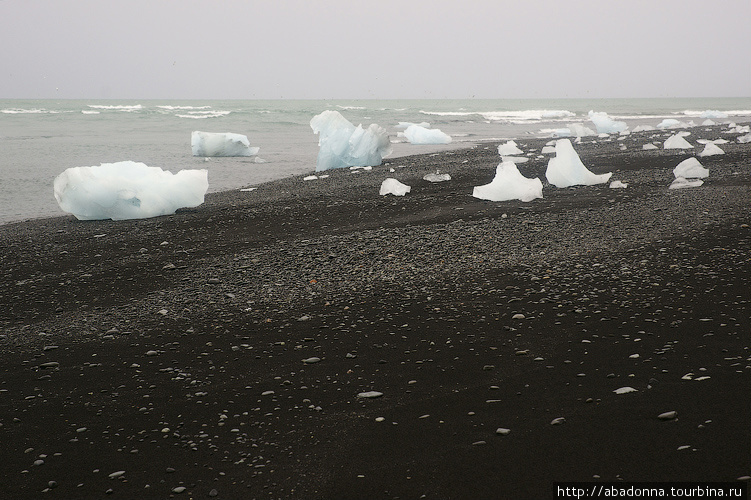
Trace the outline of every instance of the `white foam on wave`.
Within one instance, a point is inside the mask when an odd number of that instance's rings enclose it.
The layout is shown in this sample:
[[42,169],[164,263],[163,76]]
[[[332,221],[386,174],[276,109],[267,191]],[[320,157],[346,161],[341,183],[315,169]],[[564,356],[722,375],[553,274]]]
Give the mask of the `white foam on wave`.
[[139,104],[135,105],[88,105],[89,108],[96,109],[110,110],[125,111],[137,111],[143,109],[143,106]]
[[8,114],[59,114],[60,111],[49,110],[41,108],[26,109],[20,108],[8,108],[0,110],[1,113]]
[[187,114],[175,114],[175,116],[180,118],[197,119],[215,118],[229,115],[232,111],[194,111]]
[[363,110],[367,109],[365,107],[357,106],[347,106],[335,105],[339,108],[343,110]]
[[168,110],[200,110],[211,109],[211,106],[181,106],[161,105],[157,106],[157,108]]

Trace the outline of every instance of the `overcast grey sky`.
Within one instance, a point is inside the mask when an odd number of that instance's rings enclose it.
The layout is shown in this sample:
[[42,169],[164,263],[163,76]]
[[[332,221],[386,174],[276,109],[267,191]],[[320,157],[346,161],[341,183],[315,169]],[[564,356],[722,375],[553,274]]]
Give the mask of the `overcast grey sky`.
[[234,0],[0,0],[0,98],[222,99],[311,98],[384,98],[709,97],[751,96],[751,0],[485,0],[383,0],[250,1]]

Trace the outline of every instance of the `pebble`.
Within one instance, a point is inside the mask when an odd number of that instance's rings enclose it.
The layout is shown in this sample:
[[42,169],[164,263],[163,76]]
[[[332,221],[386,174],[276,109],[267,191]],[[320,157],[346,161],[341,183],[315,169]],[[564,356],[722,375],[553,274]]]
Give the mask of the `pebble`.
[[370,399],[377,398],[383,396],[383,392],[373,391],[369,391],[365,392],[362,392],[357,395],[358,398],[363,398]]
[[214,489],[212,489],[208,494],[209,497],[215,497],[219,495],[218,490]]
[[152,350],[150,350],[145,353],[146,356],[155,356],[159,354],[158,351]]
[[264,392],[260,395],[264,396],[273,395],[274,393],[274,391],[273,390],[269,390]]
[[175,493],[180,494],[178,493],[183,493],[187,488],[183,486],[179,486],[172,489],[172,492]]
[[517,320],[525,319],[525,315],[520,313],[518,313],[514,315],[513,314],[512,319]]
[[496,430],[496,434],[499,435],[504,435],[502,436],[508,435],[511,431],[510,429],[504,428],[499,428]]
[[675,411],[667,411],[669,412],[660,413],[662,414],[658,415],[658,419],[663,420],[671,420],[676,418],[677,416],[677,412]]
[[613,391],[614,393],[619,394],[624,394],[633,392],[637,392],[637,390],[632,387],[625,386],[627,387],[622,387]]
[[308,364],[312,364],[317,363],[321,361],[321,359],[317,357],[311,357],[306,359],[305,360],[304,358],[303,363]]
[[115,479],[124,475],[126,471],[120,470],[122,471],[117,471],[110,474],[109,475],[108,477],[111,479]]
[[559,417],[554,419],[550,422],[550,425],[560,425],[564,423],[565,422],[565,418],[563,417]]

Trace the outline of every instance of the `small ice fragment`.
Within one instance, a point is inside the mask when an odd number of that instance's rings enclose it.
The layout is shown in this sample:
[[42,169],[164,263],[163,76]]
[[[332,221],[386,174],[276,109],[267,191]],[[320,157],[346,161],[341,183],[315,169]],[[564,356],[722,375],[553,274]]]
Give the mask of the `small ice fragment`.
[[451,176],[448,174],[442,174],[438,171],[435,173],[429,173],[424,176],[423,179],[430,182],[442,182],[451,180]]
[[519,200],[524,202],[528,202],[538,198],[543,198],[542,190],[543,188],[542,183],[539,178],[530,179],[523,176],[519,171],[515,164],[510,162],[505,162],[498,165],[494,179],[488,184],[474,187],[472,196],[476,198],[493,201],[498,201]]
[[403,134],[411,144],[418,145],[443,144],[448,144],[452,142],[452,138],[447,134],[438,129],[428,129],[416,124],[412,124],[407,127]]
[[572,144],[569,139],[561,139],[556,142],[556,157],[549,159],[548,166],[546,172],[546,177],[550,183],[560,188],[576,185],[593,185],[607,182],[613,173],[595,174],[588,170],[581,161]]
[[411,191],[411,187],[404,184],[393,178],[386,178],[382,183],[380,189],[379,194],[383,196],[383,195],[392,194],[396,196],[403,196]]
[[715,144],[713,143],[706,143],[704,150],[700,152],[698,156],[703,157],[708,156],[719,155],[724,154],[724,151]]
[[617,180],[611,182],[609,186],[612,189],[625,188],[629,185],[618,180]]
[[523,154],[523,150],[519,149],[515,141],[511,140],[507,142],[498,146],[498,153],[503,156]]
[[681,134],[675,134],[670,137],[665,141],[663,145],[664,149],[689,149],[694,147],[689,142],[685,140]]
[[251,147],[247,136],[235,133],[215,133],[196,131],[192,131],[191,138],[192,152],[193,156],[212,157],[238,157],[251,156],[255,155],[259,152],[260,148],[256,147]]
[[695,158],[688,158],[680,163],[674,168],[673,173],[676,178],[681,177],[688,179],[691,178],[705,178],[709,176],[709,170],[702,166],[700,162]]
[[700,179],[694,179],[690,180],[682,177],[678,177],[670,184],[669,189],[680,189],[685,188],[698,187],[703,185],[703,181]]

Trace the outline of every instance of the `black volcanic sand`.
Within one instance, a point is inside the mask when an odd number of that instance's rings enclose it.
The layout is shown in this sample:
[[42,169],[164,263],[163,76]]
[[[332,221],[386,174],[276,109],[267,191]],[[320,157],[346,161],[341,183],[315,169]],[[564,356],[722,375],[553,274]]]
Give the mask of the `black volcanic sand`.
[[[0,291],[0,472],[4,498],[278,498],[327,499],[382,498],[551,499],[554,481],[743,481],[751,474],[751,228],[751,144],[740,144],[723,127],[700,127],[689,138],[729,139],[724,155],[699,159],[711,172],[702,187],[668,191],[676,164],[702,150],[641,150],[645,141],[663,142],[670,132],[637,133],[618,139],[586,138],[576,149],[589,169],[629,184],[625,190],[604,185],[559,189],[545,183],[544,198],[529,203],[484,201],[471,197],[472,187],[490,182],[499,161],[495,143],[442,153],[394,159],[367,172],[331,171],[329,178],[303,182],[301,176],[258,186],[255,191],[211,194],[204,205],[169,216],[137,221],[78,221],[69,216],[4,225],[0,230],[3,285]],[[522,139],[516,143],[535,154],[519,171],[543,178],[548,158],[537,157],[546,140]],[[413,186],[406,197],[378,196],[378,186],[388,176]],[[450,182],[428,183],[422,176],[437,169],[453,176]],[[368,390],[383,393],[376,399],[357,397]]]

